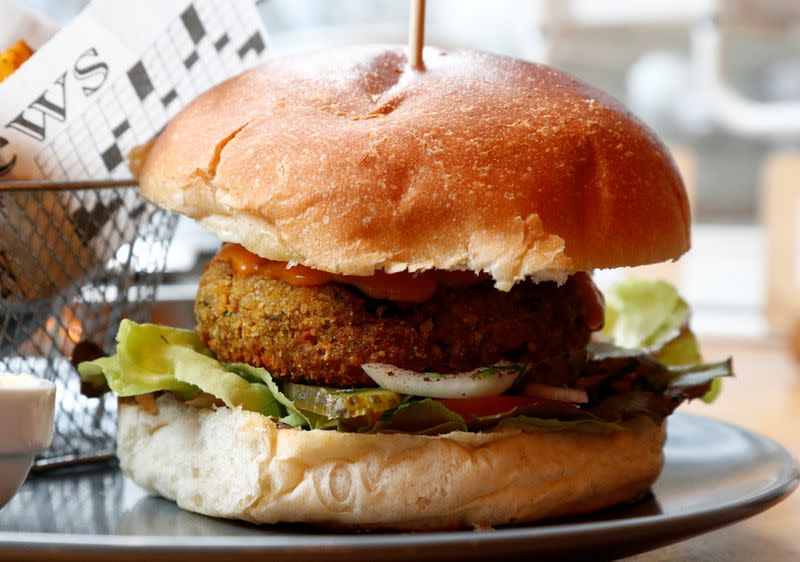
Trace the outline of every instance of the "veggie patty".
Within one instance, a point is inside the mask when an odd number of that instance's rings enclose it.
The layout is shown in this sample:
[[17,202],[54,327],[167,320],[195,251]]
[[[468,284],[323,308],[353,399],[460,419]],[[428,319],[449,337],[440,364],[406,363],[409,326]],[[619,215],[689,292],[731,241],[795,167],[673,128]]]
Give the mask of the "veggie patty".
[[564,284],[523,282],[508,292],[496,291],[490,281],[467,287],[440,287],[430,299],[421,303],[406,303],[368,298],[354,287],[333,282],[313,287],[297,286],[262,275],[237,275],[227,260],[218,255],[212,260],[201,277],[195,305],[198,330],[205,344],[224,362],[240,362],[268,369],[274,377],[300,383],[321,384],[340,388],[376,386],[360,367],[365,363],[387,363],[410,370],[446,373],[473,369],[502,361],[534,362],[585,348],[591,333],[587,319],[590,308],[585,287],[574,278]]

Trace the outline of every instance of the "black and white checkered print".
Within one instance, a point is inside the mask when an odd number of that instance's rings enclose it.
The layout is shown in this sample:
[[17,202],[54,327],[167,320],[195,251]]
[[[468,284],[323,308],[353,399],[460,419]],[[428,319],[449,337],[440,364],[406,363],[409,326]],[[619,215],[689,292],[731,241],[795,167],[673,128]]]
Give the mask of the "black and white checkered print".
[[[192,99],[215,84],[258,63],[267,47],[262,25],[253,6],[253,18],[246,17],[241,10],[231,10],[228,2],[221,0],[196,0],[171,22],[139,60],[102,93],[97,106],[76,119],[38,154],[34,160],[48,179],[123,178],[130,175],[124,163],[126,154],[136,145],[146,142],[161,130],[172,117]],[[88,144],[93,150],[80,150]]]

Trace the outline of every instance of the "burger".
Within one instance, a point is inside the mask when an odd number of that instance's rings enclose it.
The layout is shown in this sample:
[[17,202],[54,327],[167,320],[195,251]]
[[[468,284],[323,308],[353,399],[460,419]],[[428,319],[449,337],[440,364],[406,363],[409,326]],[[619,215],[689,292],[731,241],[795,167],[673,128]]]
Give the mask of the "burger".
[[685,189],[665,146],[616,101],[578,80],[544,66],[484,53],[425,49],[425,70],[410,69],[402,47],[368,46],[276,59],[209,90],[177,115],[149,149],[139,176],[142,195],[162,206],[191,217],[226,242],[201,275],[195,305],[196,331],[123,321],[115,354],[80,364],[85,383],[109,387],[120,396],[118,454],[123,471],[145,489],[198,513],[259,523],[299,522],[344,528],[419,530],[492,527],[584,512],[641,498],[662,470],[666,417],[684,400],[708,395],[717,377],[730,373],[730,363],[702,364],[688,325],[686,303],[666,284],[628,283],[609,293],[607,307],[591,279],[591,271],[675,259],[689,248],[690,218]]

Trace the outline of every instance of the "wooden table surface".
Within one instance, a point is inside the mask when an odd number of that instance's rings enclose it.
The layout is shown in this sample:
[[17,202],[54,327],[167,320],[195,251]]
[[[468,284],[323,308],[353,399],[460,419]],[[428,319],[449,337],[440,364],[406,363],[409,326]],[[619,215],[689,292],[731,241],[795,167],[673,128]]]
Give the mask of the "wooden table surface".
[[[704,357],[709,360],[733,355],[736,378],[725,381],[724,392],[716,402],[710,406],[698,402],[683,406],[682,410],[729,421],[771,437],[788,449],[796,458],[800,458],[800,366],[794,363],[783,341],[751,341],[709,340],[702,343]],[[665,561],[742,562],[800,561],[800,491],[795,491],[789,498],[761,514],[741,522],[680,543],[626,559],[629,562],[660,562]]]

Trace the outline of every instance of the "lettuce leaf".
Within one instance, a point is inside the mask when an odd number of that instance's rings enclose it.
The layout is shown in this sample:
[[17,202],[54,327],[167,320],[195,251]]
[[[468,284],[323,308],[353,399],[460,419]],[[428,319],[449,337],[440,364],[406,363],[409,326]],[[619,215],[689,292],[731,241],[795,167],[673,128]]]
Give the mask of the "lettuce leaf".
[[125,397],[159,391],[170,391],[184,399],[191,399],[199,393],[198,387],[176,378],[175,373],[191,367],[186,361],[187,357],[179,350],[183,349],[195,352],[198,356],[208,358],[208,352],[195,332],[170,328],[166,329],[152,324],[138,324],[128,320],[122,320],[117,336],[117,352],[114,356],[101,358],[91,362],[80,363],[78,369],[82,379],[93,384],[98,384],[101,376],[105,378],[110,389],[120,396]]
[[718,397],[721,392],[722,388],[722,378],[714,378],[711,382],[709,390],[702,396],[700,398],[702,401],[708,404],[713,403]]
[[264,382],[262,373],[248,373],[250,377],[241,377],[239,372],[252,368],[233,365],[229,367],[216,360],[195,332],[151,324],[138,324],[129,320],[122,320],[117,336],[117,351],[115,355],[80,364],[78,368],[82,380],[97,384],[103,376],[112,391],[123,397],[160,391],[169,391],[184,399],[194,398],[202,391],[219,398],[229,407],[239,407],[274,417],[284,417],[284,405]]
[[660,349],[654,350],[653,355],[660,363],[667,365],[685,365],[701,363],[703,360],[699,348],[699,344],[695,335],[688,328],[684,328],[677,337],[669,341]]
[[719,395],[722,385],[721,376],[732,376],[731,359],[714,365],[718,370],[703,364],[697,339],[688,326],[690,311],[688,304],[680,296],[675,288],[663,281],[651,281],[639,279],[629,279],[613,286],[605,292],[606,304],[605,324],[602,333],[617,347],[642,350],[667,367],[689,366],[695,374],[694,381],[705,380],[690,386],[697,387],[701,384],[710,384],[709,390],[699,397],[705,402],[710,403]]
[[264,384],[250,382],[236,373],[226,369],[224,365],[214,359],[180,346],[173,346],[169,353],[180,360],[175,364],[174,377],[179,381],[191,384],[203,391],[220,399],[229,407],[241,407],[246,410],[257,412],[274,417],[281,417],[283,413],[280,404]]
[[[690,365],[669,366],[667,372],[669,376],[669,380],[667,384],[667,389],[673,393],[682,393],[690,396],[691,389],[704,386],[704,385],[718,381],[723,377],[733,376],[732,360],[729,358],[719,362]],[[705,393],[702,398],[704,398],[709,393]],[[716,392],[720,392],[717,388]]]
[[680,400],[702,397],[715,390],[714,383],[722,377],[733,376],[732,363],[730,359],[712,363],[701,363],[677,365],[667,365],[659,361],[652,355],[640,350],[625,349],[606,342],[592,342],[587,349],[587,359],[581,383],[590,396],[590,402],[594,404],[611,396],[618,396],[629,391],[642,391],[658,395],[663,395]]
[[293,402],[283,394],[270,374],[266,369],[252,366],[240,363],[227,364],[226,368],[239,376],[263,383],[275,401],[279,404],[283,406],[288,413],[283,417],[279,418],[282,422],[292,426],[305,425],[309,425],[309,418],[295,406]]
[[393,410],[381,417],[370,432],[391,433],[408,433],[428,435],[436,435],[456,431],[467,431],[467,425],[463,418],[436,400],[429,398],[422,398],[412,397]]
[[687,303],[680,296],[674,287],[663,281],[649,281],[638,279],[629,279],[610,287],[604,294],[606,302],[605,324],[602,333],[607,336],[617,345],[624,348],[641,349],[653,352],[662,349],[666,344],[679,336],[682,328],[688,321],[690,309]]

